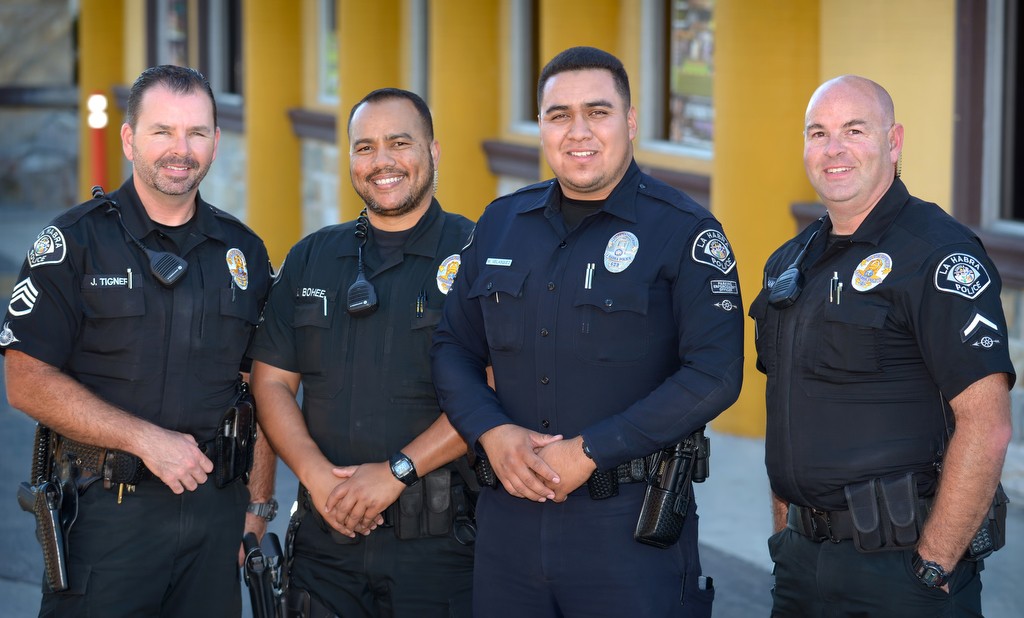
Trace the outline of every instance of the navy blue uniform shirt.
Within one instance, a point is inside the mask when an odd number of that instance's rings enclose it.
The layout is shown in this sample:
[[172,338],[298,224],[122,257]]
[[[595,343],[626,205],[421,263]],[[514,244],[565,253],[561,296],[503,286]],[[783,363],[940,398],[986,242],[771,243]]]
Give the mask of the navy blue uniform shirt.
[[235,394],[238,373],[271,283],[271,268],[266,248],[257,235],[236,218],[209,205],[196,193],[196,212],[182,247],[176,247],[147,215],[130,178],[110,197],[117,203],[127,229],[151,250],[166,250],[180,255],[189,263],[185,275],[170,289],[151,276],[148,258],[118,223],[117,216],[103,200],[92,200],[62,213],[39,234],[20,273],[0,335],[0,351],[13,348],[64,371],[105,401],[161,427],[191,434],[201,441],[213,438],[222,416]]
[[[742,379],[743,321],[734,256],[717,220],[688,196],[640,172],[634,161],[600,210],[568,232],[559,209],[561,193],[556,181],[537,184],[491,202],[479,221],[435,336],[432,351],[433,373],[443,409],[471,446],[488,430],[508,422],[548,434],[583,435],[600,469],[651,453],[682,438],[708,422],[736,400]],[[486,365],[493,364],[497,392],[490,391],[483,377]]]
[[773,491],[785,501],[828,510],[846,509],[843,486],[889,475],[916,472],[922,496],[934,492],[936,462],[940,459],[953,416],[946,403],[978,380],[994,373],[1015,374],[1008,354],[1006,325],[1000,298],[1000,277],[974,233],[933,204],[912,197],[898,178],[851,237],[829,242],[830,222],[826,219],[820,233],[810,246],[803,267],[805,286],[794,306],[777,310],[767,300],[776,278],[786,270],[820,223],[814,223],[774,253],[765,266],[763,287],[749,310],[756,323],[757,367],[767,374],[766,464]]

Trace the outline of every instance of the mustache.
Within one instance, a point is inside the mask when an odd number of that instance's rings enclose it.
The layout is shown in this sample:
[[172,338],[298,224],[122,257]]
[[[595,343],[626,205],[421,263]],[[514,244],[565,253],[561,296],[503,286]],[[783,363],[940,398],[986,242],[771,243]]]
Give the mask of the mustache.
[[200,167],[198,163],[193,157],[186,157],[182,158],[178,157],[168,157],[157,160],[157,166],[170,166],[187,167],[193,169]]
[[388,166],[388,167],[377,168],[373,170],[365,176],[365,182],[372,182],[372,177],[382,174],[395,174],[408,175],[404,171],[398,168]]

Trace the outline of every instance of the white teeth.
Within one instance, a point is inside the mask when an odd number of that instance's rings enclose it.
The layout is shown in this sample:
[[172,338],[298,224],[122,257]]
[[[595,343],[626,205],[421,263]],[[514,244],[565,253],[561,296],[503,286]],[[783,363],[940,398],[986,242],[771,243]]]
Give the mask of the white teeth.
[[845,168],[835,168],[827,170],[826,171],[827,174],[833,174],[846,172],[851,170],[853,168],[847,168],[843,167]]
[[596,154],[596,151],[585,151],[581,152],[569,152],[570,156],[578,157],[582,157],[589,156]]
[[378,186],[394,184],[401,180],[402,177],[394,177],[390,178],[376,180],[372,181]]

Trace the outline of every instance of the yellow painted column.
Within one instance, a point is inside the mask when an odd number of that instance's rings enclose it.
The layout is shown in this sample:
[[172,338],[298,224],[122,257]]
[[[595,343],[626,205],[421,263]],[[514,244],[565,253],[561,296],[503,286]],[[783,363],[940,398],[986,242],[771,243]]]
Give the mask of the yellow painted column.
[[265,241],[273,264],[279,265],[292,245],[298,240],[301,232],[301,154],[299,139],[293,134],[287,112],[290,108],[299,107],[302,101],[301,78],[302,74],[300,12],[292,2],[274,1],[247,3],[243,12],[245,134],[247,149],[247,222]]
[[[745,311],[760,289],[762,268],[769,255],[786,240],[792,237],[797,229],[789,207],[794,202],[816,200],[815,194],[807,181],[802,164],[802,127],[806,103],[818,82],[819,34],[819,0],[794,0],[782,3],[753,3],[740,0],[718,0],[715,9],[715,73],[713,91],[715,111],[714,157],[711,189],[714,212],[723,225],[737,256]],[[715,429],[742,435],[763,436],[765,423],[765,377],[755,368],[754,329],[753,320],[745,320],[745,350],[744,385],[738,402],[714,422]]]
[[339,106],[337,112],[338,173],[340,221],[355,219],[364,204],[350,185],[349,169],[347,122],[349,113],[353,105],[371,91],[385,87],[407,88],[401,79],[403,45],[402,16],[403,0],[336,0],[338,4],[339,73]]
[[[80,5],[79,28],[79,157],[78,174],[79,196],[83,201],[91,196],[90,189],[95,184],[101,184],[108,192],[121,185],[121,164],[123,156],[120,144],[121,115],[114,100],[112,87],[123,82],[121,71],[124,44],[121,35],[124,16],[122,0],[83,0]],[[95,92],[107,97],[106,115],[107,123],[99,138],[99,142],[87,122],[88,115],[87,100]]]
[[494,197],[497,189],[497,180],[488,170],[482,148],[482,141],[500,134],[500,73],[498,64],[500,56],[497,46],[500,11],[500,3],[471,0],[447,0],[430,4],[430,41],[429,97],[435,124],[435,136],[441,147],[438,199],[446,210],[459,213],[475,220]]

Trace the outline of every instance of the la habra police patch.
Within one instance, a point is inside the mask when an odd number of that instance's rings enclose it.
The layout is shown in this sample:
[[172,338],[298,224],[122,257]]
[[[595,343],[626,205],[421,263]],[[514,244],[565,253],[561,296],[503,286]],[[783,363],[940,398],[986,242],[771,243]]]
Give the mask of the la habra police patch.
[[66,258],[66,243],[62,232],[56,227],[51,225],[43,229],[39,234],[27,254],[27,262],[31,268],[44,265],[61,263]]
[[695,240],[692,249],[692,259],[696,262],[709,265],[727,275],[735,266],[735,260],[728,241],[724,234],[717,230],[709,229],[701,232]]
[[984,266],[978,259],[966,253],[953,253],[944,258],[936,268],[934,279],[934,286],[940,291],[959,295],[971,300],[976,299],[991,284],[991,279]]

